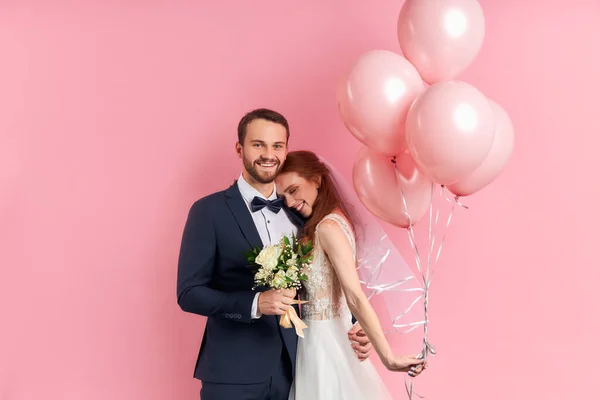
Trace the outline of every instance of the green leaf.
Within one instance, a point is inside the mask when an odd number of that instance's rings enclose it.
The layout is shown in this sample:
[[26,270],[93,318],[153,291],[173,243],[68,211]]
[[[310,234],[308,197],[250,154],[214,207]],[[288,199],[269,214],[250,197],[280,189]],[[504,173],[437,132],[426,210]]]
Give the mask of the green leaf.
[[257,257],[260,252],[260,250],[258,246],[255,246],[254,248],[247,251],[242,254],[248,258],[252,256]]
[[288,237],[287,236],[283,236],[283,240],[286,246],[290,246],[290,242]]

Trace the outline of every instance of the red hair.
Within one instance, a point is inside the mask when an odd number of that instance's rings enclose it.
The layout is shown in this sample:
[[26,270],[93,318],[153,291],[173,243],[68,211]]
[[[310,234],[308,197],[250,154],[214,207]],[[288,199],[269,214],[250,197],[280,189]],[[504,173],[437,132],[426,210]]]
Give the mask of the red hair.
[[339,211],[348,221],[354,231],[354,226],[337,188],[334,183],[331,177],[331,172],[325,163],[322,162],[316,154],[310,151],[294,151],[288,153],[287,157],[279,173],[285,173],[294,172],[306,180],[311,180],[320,183],[317,199],[312,207],[313,212],[306,222],[302,234],[302,241],[314,240],[315,233],[317,224],[327,215],[335,211]]

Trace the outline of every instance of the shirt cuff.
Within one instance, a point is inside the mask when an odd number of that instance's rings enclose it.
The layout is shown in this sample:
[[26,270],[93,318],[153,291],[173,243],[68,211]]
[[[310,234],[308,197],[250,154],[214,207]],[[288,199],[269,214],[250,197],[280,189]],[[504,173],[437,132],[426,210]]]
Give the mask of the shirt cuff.
[[261,293],[259,292],[260,293],[256,293],[252,305],[251,314],[251,318],[253,319],[257,319],[261,317],[263,315],[259,312],[258,307],[258,300]]

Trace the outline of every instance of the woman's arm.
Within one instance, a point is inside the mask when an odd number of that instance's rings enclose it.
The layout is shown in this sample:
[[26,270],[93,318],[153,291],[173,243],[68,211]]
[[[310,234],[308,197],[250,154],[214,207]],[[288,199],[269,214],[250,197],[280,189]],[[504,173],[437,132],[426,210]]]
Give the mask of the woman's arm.
[[319,224],[319,243],[329,258],[336,272],[346,298],[348,306],[370,340],[375,350],[386,367],[391,370],[407,371],[413,365],[423,364],[421,360],[414,357],[400,356],[395,356],[385,336],[377,316],[361,286],[351,245],[339,224],[332,220],[325,220]]

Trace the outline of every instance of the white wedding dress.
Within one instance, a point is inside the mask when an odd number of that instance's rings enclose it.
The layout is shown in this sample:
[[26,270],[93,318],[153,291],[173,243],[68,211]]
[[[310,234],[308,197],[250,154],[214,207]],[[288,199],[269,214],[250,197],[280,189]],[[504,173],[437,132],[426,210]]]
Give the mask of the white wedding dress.
[[[315,236],[314,256],[312,268],[308,274],[308,279],[305,283],[307,304],[302,305],[302,318],[309,328],[304,331],[305,338],[299,338],[297,352],[295,376],[290,393],[289,400],[377,400],[392,398],[370,360],[358,361],[347,335],[352,326],[352,317],[335,271],[319,243],[317,226]],[[345,233],[352,246],[353,252],[356,259],[356,250],[354,236],[350,227],[344,218],[337,214],[333,213],[328,215],[321,221],[332,220],[338,223]]]

